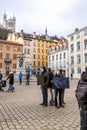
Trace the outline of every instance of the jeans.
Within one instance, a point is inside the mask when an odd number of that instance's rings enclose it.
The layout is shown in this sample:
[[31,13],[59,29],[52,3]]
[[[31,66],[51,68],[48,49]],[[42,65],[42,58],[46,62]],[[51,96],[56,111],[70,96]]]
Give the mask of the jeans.
[[87,130],[87,110],[81,110],[80,113],[81,122],[80,123],[81,127],[80,130]]
[[14,86],[10,84],[9,85],[8,91],[9,90],[10,91],[14,91]]
[[42,90],[43,102],[43,104],[47,105],[48,103],[48,90],[45,86],[41,86]]

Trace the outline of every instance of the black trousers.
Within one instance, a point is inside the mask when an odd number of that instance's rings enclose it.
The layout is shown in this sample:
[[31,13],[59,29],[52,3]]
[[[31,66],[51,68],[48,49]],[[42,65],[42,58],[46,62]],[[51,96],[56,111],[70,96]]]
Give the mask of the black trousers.
[[87,110],[80,110],[80,120],[81,118],[80,126],[81,124],[80,130],[87,130]]
[[[55,89],[55,106],[60,106],[58,107],[62,106],[62,89]],[[59,98],[59,102],[58,100]]]
[[22,79],[20,77],[19,82],[20,80],[20,84],[22,84]]

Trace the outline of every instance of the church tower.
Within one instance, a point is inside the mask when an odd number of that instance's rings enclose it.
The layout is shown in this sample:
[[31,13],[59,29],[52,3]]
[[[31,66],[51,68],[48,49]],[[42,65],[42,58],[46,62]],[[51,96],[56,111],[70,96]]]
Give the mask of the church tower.
[[6,13],[4,13],[3,16],[3,27],[5,27],[6,29],[7,23],[6,25],[7,17]]
[[3,26],[5,29],[9,29],[11,32],[15,32],[16,30],[16,17],[14,15],[11,19],[11,16],[8,20],[7,17],[6,13],[4,13],[3,18]]

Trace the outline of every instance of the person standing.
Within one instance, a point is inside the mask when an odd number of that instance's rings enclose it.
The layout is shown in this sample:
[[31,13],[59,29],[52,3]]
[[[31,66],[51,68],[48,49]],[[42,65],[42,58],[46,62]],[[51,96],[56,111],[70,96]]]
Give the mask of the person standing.
[[41,76],[43,80],[41,84],[42,93],[43,101],[40,105],[47,106],[48,106],[48,94],[47,81],[47,72],[46,67],[42,67],[41,70]]
[[85,69],[85,72],[82,72],[81,77],[78,83],[75,93],[77,95],[75,95],[77,99],[80,112],[80,130],[87,130],[87,66]]
[[54,75],[51,70],[51,68],[48,68],[47,81],[47,87],[50,88],[50,92],[51,96],[50,105],[53,105],[54,101],[54,97],[53,99],[54,95],[52,87],[52,80],[54,76]]
[[9,80],[9,87],[7,91],[10,92],[14,92],[14,85],[13,87],[14,81],[14,75],[12,70],[10,70],[10,74],[8,76],[6,80],[10,79]]
[[21,85],[22,83],[22,79],[23,75],[21,71],[18,75],[19,81]]
[[30,76],[30,72],[27,72],[26,75],[26,85],[27,85],[31,84],[29,82]]
[[[55,107],[57,108],[64,107],[64,105],[62,103],[62,93],[63,89],[55,89]],[[63,77],[62,72],[60,70],[60,74],[56,74],[56,77]],[[59,96],[59,103],[57,97]]]

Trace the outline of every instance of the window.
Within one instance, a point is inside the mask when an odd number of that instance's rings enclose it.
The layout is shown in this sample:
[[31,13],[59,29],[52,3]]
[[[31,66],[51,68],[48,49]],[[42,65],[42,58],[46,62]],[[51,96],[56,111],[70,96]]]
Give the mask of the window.
[[13,69],[16,69],[16,64],[13,64]]
[[24,41],[24,45],[26,45],[26,41]]
[[78,74],[79,73],[81,73],[81,68],[79,66],[77,69]]
[[65,69],[66,65],[65,61],[64,60],[64,64],[63,65]]
[[60,54],[60,59],[62,59],[62,54]]
[[56,69],[58,69],[58,62],[56,62]]
[[74,63],[74,58],[75,57],[71,56],[71,65],[75,64]]
[[40,61],[38,61],[38,66],[40,66]]
[[0,59],[2,59],[2,53],[0,53]]
[[36,48],[35,49],[34,47],[33,52],[36,52]]
[[77,33],[76,37],[77,39],[80,38],[80,33]]
[[58,55],[56,55],[56,60],[58,60]]
[[36,43],[34,41],[33,45],[36,46]]
[[10,50],[10,46],[6,46],[6,50],[10,51],[8,50]]
[[51,57],[49,57],[49,63],[51,61]]
[[72,43],[71,45],[71,53],[75,52],[74,51],[74,47]]
[[81,63],[81,59],[80,55],[77,55],[77,64],[80,64]]
[[33,63],[34,67],[36,65],[36,61],[34,61]]
[[6,54],[6,59],[10,59],[10,54]]
[[80,42],[77,42],[77,51],[80,51]]
[[71,74],[75,73],[74,72],[74,68],[71,68]]
[[66,57],[66,53],[64,52],[63,58],[65,59]]
[[54,61],[54,56],[52,56],[52,61]]
[[74,39],[74,36],[71,36],[71,41],[75,40]]
[[29,50],[28,48],[27,53],[30,54],[30,49]]
[[13,59],[16,60],[17,56],[17,54],[13,54]]
[[26,49],[24,49],[24,54],[26,54]]
[[87,49],[87,39],[85,39],[84,42],[84,49]]
[[33,58],[36,59],[36,55],[34,53]]
[[6,70],[9,70],[10,69],[9,65],[6,65]]
[[84,31],[84,36],[87,35],[87,29],[85,30]]
[[87,62],[87,53],[84,54],[85,62],[86,64]]
[[2,63],[0,63],[0,68],[2,68]]
[[38,48],[38,53],[40,53],[40,48]]
[[30,41],[28,41],[28,46],[30,46]]

